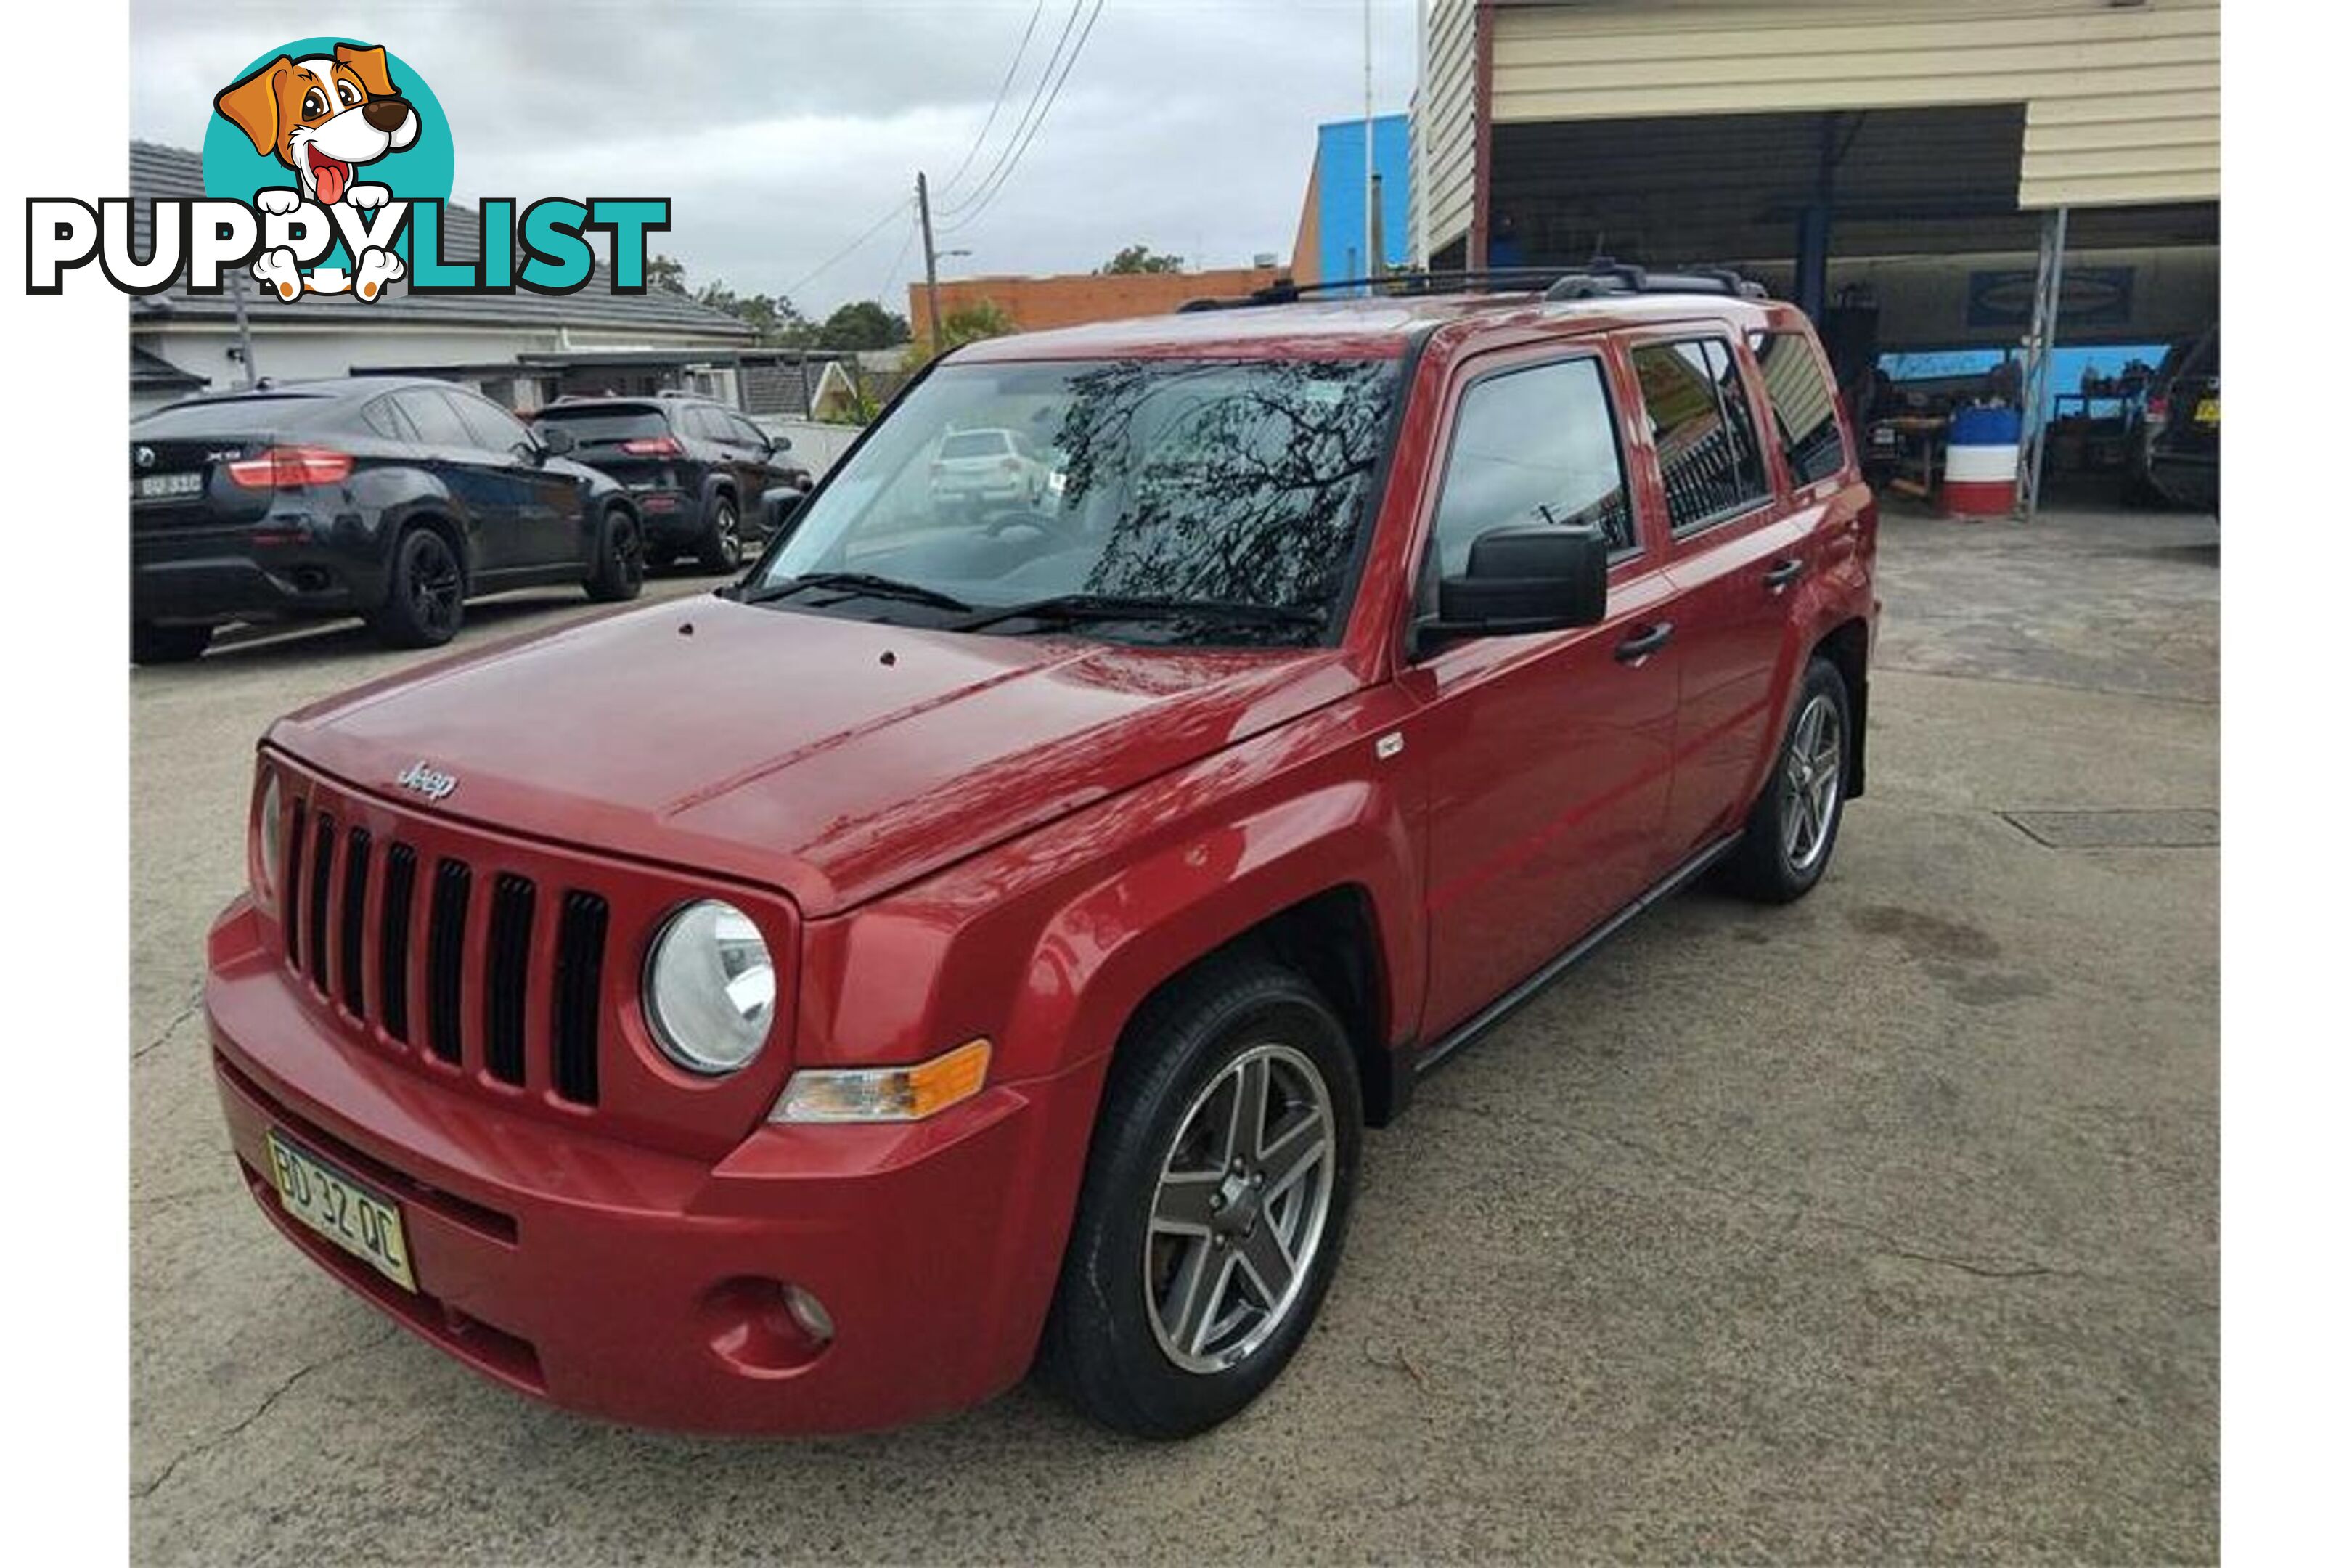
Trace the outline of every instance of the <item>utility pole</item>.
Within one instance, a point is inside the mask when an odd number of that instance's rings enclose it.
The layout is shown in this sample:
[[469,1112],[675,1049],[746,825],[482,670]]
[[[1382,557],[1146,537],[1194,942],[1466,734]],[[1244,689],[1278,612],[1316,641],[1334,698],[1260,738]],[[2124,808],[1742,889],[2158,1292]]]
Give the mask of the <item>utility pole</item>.
[[254,350],[244,291],[245,275],[243,269],[231,269],[228,279],[244,389],[250,391],[257,385],[257,373],[254,361]]
[[939,350],[942,333],[938,289],[937,253],[935,247],[926,174],[919,171],[917,184],[917,195],[925,259],[927,310],[929,320],[929,339],[934,356]]
[[1363,193],[1366,216],[1365,268],[1362,276],[1376,277],[1382,273],[1383,251],[1380,236],[1375,184],[1373,75],[1372,70],[1372,0],[1364,0],[1363,12],[1364,145]]

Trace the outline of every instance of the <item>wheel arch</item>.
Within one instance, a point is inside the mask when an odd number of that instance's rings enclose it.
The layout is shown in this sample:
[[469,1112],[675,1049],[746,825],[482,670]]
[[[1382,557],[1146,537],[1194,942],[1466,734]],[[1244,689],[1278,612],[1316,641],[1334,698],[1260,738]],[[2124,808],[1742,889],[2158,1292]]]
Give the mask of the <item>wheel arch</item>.
[[1388,1047],[1391,1022],[1387,967],[1370,889],[1359,881],[1333,886],[1272,912],[1169,973],[1132,1008],[1114,1051],[1129,1047],[1136,1019],[1146,1015],[1157,999],[1204,968],[1234,957],[1261,956],[1299,974],[1323,996],[1341,1023],[1357,1067],[1367,1125],[1386,1126],[1393,1120],[1410,1089],[1410,1071]]
[[457,558],[464,591],[470,595],[474,584],[474,563],[465,530],[448,511],[430,504],[415,507],[402,515],[389,532],[385,556],[385,583],[389,584],[393,561],[405,534],[421,528],[438,533],[450,547]]

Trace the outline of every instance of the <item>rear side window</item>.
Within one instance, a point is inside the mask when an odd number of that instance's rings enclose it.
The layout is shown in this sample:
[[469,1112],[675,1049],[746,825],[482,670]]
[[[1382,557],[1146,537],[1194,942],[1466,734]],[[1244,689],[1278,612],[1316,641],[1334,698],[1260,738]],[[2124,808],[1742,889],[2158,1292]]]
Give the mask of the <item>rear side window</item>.
[[1472,543],[1479,535],[1497,528],[1531,525],[1598,526],[1614,553],[1636,544],[1613,418],[1597,359],[1580,358],[1493,374],[1476,382],[1465,393],[1457,416],[1432,537],[1441,576],[1465,572]]
[[1802,485],[1832,477],[1845,468],[1845,442],[1837,416],[1834,394],[1822,363],[1802,334],[1792,332],[1758,332],[1749,334],[1749,345],[1759,363],[1778,438],[1796,485]]
[[446,398],[436,390],[418,388],[394,394],[393,400],[415,428],[421,444],[433,447],[466,447],[478,445],[474,437],[462,424]]
[[478,446],[487,450],[502,452],[530,445],[530,438],[522,425],[504,410],[482,398],[466,394],[455,394],[449,397]]
[[1747,510],[1770,494],[1737,366],[1727,343],[1715,338],[1637,346],[1632,355],[1667,493],[1671,527],[1678,534]]

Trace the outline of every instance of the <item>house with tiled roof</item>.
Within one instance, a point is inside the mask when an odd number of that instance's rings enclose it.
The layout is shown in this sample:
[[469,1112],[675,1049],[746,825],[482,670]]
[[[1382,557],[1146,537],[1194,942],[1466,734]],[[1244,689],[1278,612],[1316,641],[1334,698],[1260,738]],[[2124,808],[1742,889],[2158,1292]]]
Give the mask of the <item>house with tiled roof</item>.
[[[281,381],[346,374],[355,367],[388,364],[462,366],[466,382],[509,406],[530,406],[555,390],[528,356],[639,353],[661,360],[702,348],[727,361],[756,338],[740,320],[675,293],[614,294],[602,262],[586,288],[568,295],[416,295],[396,281],[376,301],[312,294],[284,303],[236,271],[218,296],[194,296],[181,283],[130,302],[132,414],[196,390],[230,388],[246,383],[245,343],[250,342],[254,375]],[[202,160],[196,152],[134,141],[130,147],[130,189],[137,228],[135,255],[151,255],[152,201],[203,198]],[[445,253],[454,258],[479,253],[480,225],[477,210],[451,203],[443,211]]]

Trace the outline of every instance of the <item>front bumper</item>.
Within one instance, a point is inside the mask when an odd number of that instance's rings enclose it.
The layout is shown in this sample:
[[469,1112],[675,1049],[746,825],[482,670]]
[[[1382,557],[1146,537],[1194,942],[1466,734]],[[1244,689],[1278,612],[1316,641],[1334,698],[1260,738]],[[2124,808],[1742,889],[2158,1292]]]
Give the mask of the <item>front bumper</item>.
[[[1054,1079],[992,1088],[929,1122],[904,1126],[761,1128],[715,1163],[519,1117],[457,1091],[327,1027],[258,938],[257,916],[242,900],[215,927],[205,998],[218,1090],[241,1171],[265,1215],[313,1259],[414,1332],[505,1384],[580,1414],[677,1430],[779,1434],[852,1431],[888,1426],[975,1404],[1017,1382],[1033,1358],[1075,1200],[1070,1140],[1082,1149],[1101,1076],[1099,1061]],[[280,1208],[264,1142],[272,1127],[398,1204],[418,1290],[410,1293],[318,1237]],[[822,1345],[795,1326],[782,1304],[784,1283],[812,1291],[832,1317],[835,1337]]]

